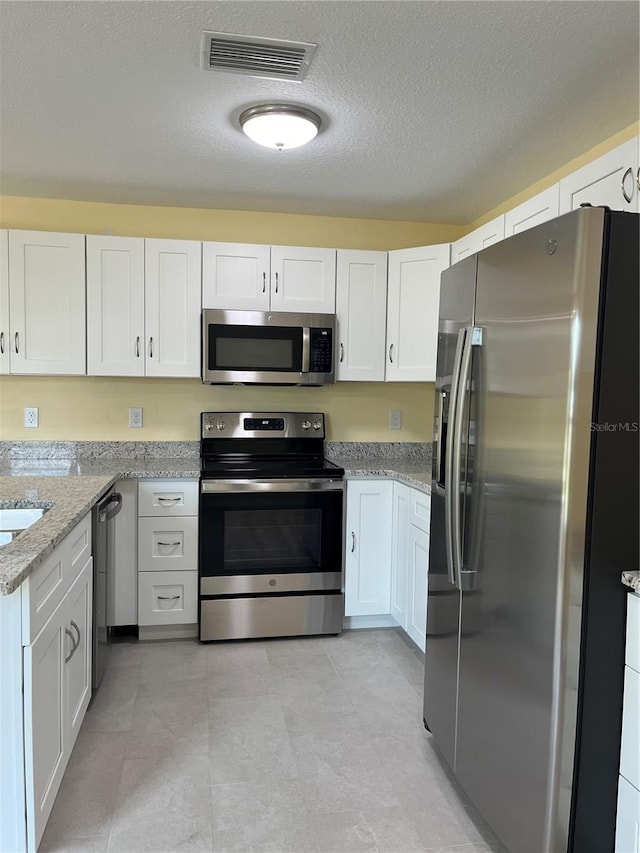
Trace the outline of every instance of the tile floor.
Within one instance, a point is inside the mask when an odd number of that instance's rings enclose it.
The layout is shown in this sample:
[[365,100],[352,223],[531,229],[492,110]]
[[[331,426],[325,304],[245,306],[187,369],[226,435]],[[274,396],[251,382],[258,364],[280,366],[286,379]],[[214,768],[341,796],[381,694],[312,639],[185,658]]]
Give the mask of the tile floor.
[[486,853],[503,850],[444,769],[422,724],[422,654],[397,630],[348,631],[340,637],[201,645],[195,641],[143,643],[125,642],[113,646],[109,670],[84,722],[39,851],[91,853],[187,851],[272,851],[278,853],[373,851],[404,853]]

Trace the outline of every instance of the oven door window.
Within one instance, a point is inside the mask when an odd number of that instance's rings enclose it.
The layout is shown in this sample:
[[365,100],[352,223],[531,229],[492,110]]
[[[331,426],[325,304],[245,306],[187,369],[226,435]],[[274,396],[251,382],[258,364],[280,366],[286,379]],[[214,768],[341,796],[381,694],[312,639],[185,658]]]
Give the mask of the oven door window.
[[206,495],[202,497],[201,516],[201,574],[207,576],[329,571],[339,571],[341,563],[342,535],[342,493],[292,494]]
[[301,327],[272,327],[208,324],[208,368],[212,371],[217,370],[302,372],[303,333]]

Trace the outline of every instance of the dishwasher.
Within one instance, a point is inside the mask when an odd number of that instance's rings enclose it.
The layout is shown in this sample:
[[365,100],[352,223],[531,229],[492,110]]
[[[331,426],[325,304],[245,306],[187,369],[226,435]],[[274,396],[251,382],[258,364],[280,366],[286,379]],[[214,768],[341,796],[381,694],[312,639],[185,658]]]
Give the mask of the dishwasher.
[[93,567],[93,620],[92,691],[96,691],[102,681],[108,660],[109,628],[107,618],[107,603],[114,575],[115,535],[113,520],[122,508],[122,496],[112,488],[93,508],[92,517]]

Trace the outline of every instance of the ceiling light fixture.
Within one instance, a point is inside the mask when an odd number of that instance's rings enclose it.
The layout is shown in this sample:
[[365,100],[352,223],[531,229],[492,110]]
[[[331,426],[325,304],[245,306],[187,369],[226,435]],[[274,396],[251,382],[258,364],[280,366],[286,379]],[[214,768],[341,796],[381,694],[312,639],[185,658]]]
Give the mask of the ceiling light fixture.
[[299,147],[311,141],[318,133],[321,122],[320,117],[314,112],[306,108],[283,104],[266,104],[249,108],[240,115],[239,120],[241,128],[248,137],[260,145],[281,150]]

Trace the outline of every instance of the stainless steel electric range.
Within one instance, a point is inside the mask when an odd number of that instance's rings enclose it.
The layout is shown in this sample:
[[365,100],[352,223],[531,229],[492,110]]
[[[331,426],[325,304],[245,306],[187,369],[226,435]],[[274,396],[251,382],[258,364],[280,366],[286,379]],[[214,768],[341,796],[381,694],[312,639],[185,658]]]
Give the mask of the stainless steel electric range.
[[341,633],[344,609],[343,582],[343,506],[344,470],[324,458],[324,414],[299,412],[206,412],[201,415],[200,535],[199,548],[199,636],[202,641],[331,634]]

